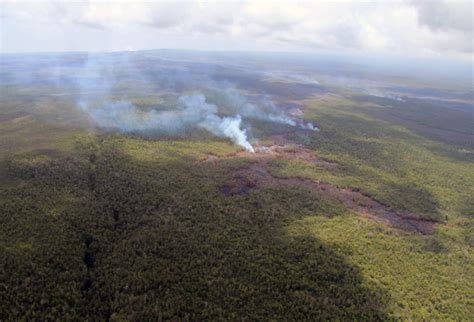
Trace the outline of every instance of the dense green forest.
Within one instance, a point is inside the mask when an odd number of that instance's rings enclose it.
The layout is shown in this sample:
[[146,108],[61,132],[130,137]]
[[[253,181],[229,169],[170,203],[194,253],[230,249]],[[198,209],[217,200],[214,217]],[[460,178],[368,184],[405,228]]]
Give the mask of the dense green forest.
[[280,175],[313,178],[336,185],[357,188],[387,205],[404,209],[439,221],[433,234],[423,235],[400,231],[359,216],[323,193],[300,186],[269,187],[229,196],[219,189],[235,169],[243,167],[250,161],[243,157],[227,158],[217,163],[199,162],[211,154],[222,157],[238,149],[226,141],[212,138],[184,139],[159,139],[87,131],[48,123],[33,116],[20,116],[4,113],[0,127],[2,147],[0,205],[1,286],[0,315],[7,320],[30,319],[180,319],[191,320],[214,319],[281,319],[288,320],[321,319],[469,319],[473,314],[473,232],[472,209],[473,179],[472,148],[449,145],[414,131],[380,113],[380,108],[353,103],[352,100],[307,100],[305,117],[322,123],[321,132],[316,137],[294,132],[292,139],[305,145],[327,160],[338,161],[338,168],[328,169],[292,160],[276,160],[270,163],[271,171]]
[[[75,53],[58,57],[41,56],[30,62],[15,57],[5,58],[0,78],[0,321],[26,320],[470,320],[474,314],[474,154],[471,112],[434,104],[429,100],[375,96],[324,83],[303,84],[264,78],[252,71],[201,63],[177,63],[138,53],[101,57],[113,67],[89,66],[87,56]],[[247,152],[227,138],[218,137],[202,128],[188,128],[179,134],[121,130],[99,127],[79,107],[81,100],[88,100],[92,106],[125,100],[140,117],[177,108],[178,96],[197,90],[218,107],[219,116],[234,116],[229,96],[248,108],[248,102],[263,104],[267,110],[256,110],[242,121],[256,153]],[[452,104],[447,91],[414,81],[399,87],[397,93],[432,94]],[[294,123],[272,121],[255,112],[273,111],[275,117],[290,116]],[[458,105],[468,106],[464,88],[453,94]],[[320,132],[302,128],[307,121],[319,125]],[[91,83],[84,89],[77,85],[85,80]],[[374,85],[360,79],[359,86]]]

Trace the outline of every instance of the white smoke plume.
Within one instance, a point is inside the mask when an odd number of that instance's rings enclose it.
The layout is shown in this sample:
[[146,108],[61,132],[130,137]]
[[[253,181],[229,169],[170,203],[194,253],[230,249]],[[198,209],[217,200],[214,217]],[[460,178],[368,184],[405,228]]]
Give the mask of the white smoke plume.
[[247,98],[236,89],[230,86],[220,90],[220,94],[226,104],[232,112],[238,113],[244,117],[254,119],[266,121],[274,123],[300,127],[301,129],[315,131],[319,132],[319,128],[311,123],[298,122],[292,119],[277,108],[273,102],[268,97],[264,97],[256,103],[249,102]]
[[315,131],[316,132],[320,132],[320,131],[319,127],[313,125],[313,124],[309,122],[307,123],[302,123],[300,126],[302,129]]
[[[140,57],[124,55],[89,54],[81,74],[77,78],[79,93],[77,104],[82,111],[86,113],[95,124],[104,129],[125,132],[143,132],[179,135],[190,129],[196,128],[203,129],[219,137],[227,138],[248,151],[254,152],[254,148],[249,142],[243,120],[252,119],[298,127],[307,130],[320,131],[317,127],[310,123],[304,123],[300,120],[291,119],[266,96],[245,95],[233,85],[226,82],[215,82],[207,77],[208,70],[199,71],[199,74],[185,66],[179,66],[179,70],[183,70],[176,78],[175,67],[149,64],[145,69],[140,63]],[[164,110],[152,105],[145,109],[133,103],[133,98],[143,92],[149,94],[166,92],[181,95],[171,101],[170,106]]]
[[253,146],[249,143],[247,139],[246,130],[241,130],[241,116],[237,115],[233,117],[227,117],[221,118],[214,114],[212,114],[207,116],[205,120],[198,125],[205,128],[212,133],[218,136],[223,136],[231,139],[231,141],[247,150],[251,152],[255,152]]
[[220,94],[226,106],[233,112],[237,112],[244,117],[277,123],[282,124],[293,126],[297,124],[287,116],[277,109],[273,102],[267,98],[260,99],[257,104],[249,102],[247,98],[241,94],[240,94],[238,90],[232,87],[228,87],[226,88],[220,88]]
[[121,102],[109,103],[94,108],[84,103],[80,103],[80,108],[90,116],[96,124],[103,128],[127,132],[148,131],[171,134],[176,134],[181,132],[188,128],[196,127],[205,129],[216,136],[229,138],[234,143],[249,151],[254,152],[252,145],[248,142],[246,130],[241,129],[242,120],[239,114],[233,117],[221,117],[217,115],[217,106],[207,103],[205,97],[201,94],[195,94],[180,97],[179,101],[185,108],[171,111],[160,111],[153,110],[146,112],[142,111],[132,104],[128,102]]

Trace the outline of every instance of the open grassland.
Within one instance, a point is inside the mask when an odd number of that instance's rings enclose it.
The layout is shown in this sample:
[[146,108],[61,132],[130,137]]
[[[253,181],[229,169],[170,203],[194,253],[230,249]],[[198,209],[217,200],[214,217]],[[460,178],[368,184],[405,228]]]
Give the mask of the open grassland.
[[[323,193],[299,185],[261,188],[230,196],[220,190],[235,170],[246,167],[251,160],[246,158],[227,158],[218,163],[199,162],[210,154],[221,157],[237,150],[226,141],[211,138],[191,139],[158,139],[108,134],[96,134],[46,122],[32,116],[9,117],[0,122],[1,161],[0,214],[0,315],[8,320],[29,319],[112,319],[258,320],[399,319],[470,319],[473,315],[474,227],[471,197],[474,193],[472,147],[449,145],[385,117],[378,107],[341,99],[307,100],[305,117],[322,125],[319,135],[292,133],[290,138],[312,150],[321,158],[337,162],[338,167],[328,168],[295,160],[279,159],[269,163],[270,171],[281,176],[302,177],[360,190],[386,205],[442,222],[431,235],[420,235],[396,230],[357,215]],[[254,130],[263,136],[272,130],[263,126]]]

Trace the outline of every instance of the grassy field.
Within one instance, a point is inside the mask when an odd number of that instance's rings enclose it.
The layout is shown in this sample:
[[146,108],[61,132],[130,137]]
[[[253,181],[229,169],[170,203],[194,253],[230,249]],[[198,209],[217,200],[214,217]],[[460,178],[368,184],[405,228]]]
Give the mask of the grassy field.
[[[305,119],[317,122],[322,127],[318,135],[295,133],[289,137],[313,150],[319,157],[337,162],[339,167],[331,169],[292,160],[277,160],[271,163],[271,171],[279,175],[309,178],[362,191],[388,206],[440,221],[433,235],[420,235],[399,231],[359,216],[324,194],[298,186],[255,189],[245,194],[228,196],[218,190],[235,168],[246,167],[246,158],[230,158],[216,164],[198,161],[210,154],[225,155],[238,149],[227,141],[203,136],[191,139],[141,137],[88,131],[44,119],[4,101],[0,113],[0,219],[0,318],[7,320],[32,319],[79,319],[250,320],[407,319],[442,319],[469,320],[474,314],[474,252],[473,209],[474,181],[473,148],[460,139],[453,145],[438,137],[452,127],[469,136],[463,115],[454,117],[441,129],[424,129],[438,114],[404,105],[390,107],[386,101],[329,96],[324,99],[306,99]],[[270,129],[263,126],[254,129],[263,139]]]

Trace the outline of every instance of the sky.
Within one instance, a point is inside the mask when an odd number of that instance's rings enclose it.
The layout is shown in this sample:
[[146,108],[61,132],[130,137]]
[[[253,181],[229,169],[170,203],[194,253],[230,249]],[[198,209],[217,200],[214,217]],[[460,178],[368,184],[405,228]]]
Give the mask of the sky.
[[369,2],[353,1],[290,1],[159,1],[147,2],[119,0],[111,1],[33,1],[25,2],[0,0],[0,53],[27,52],[94,51],[114,51],[169,48],[174,49],[305,52],[333,52],[363,55],[398,55],[410,57],[430,57],[469,62],[473,62],[473,3],[457,1],[384,1]]

